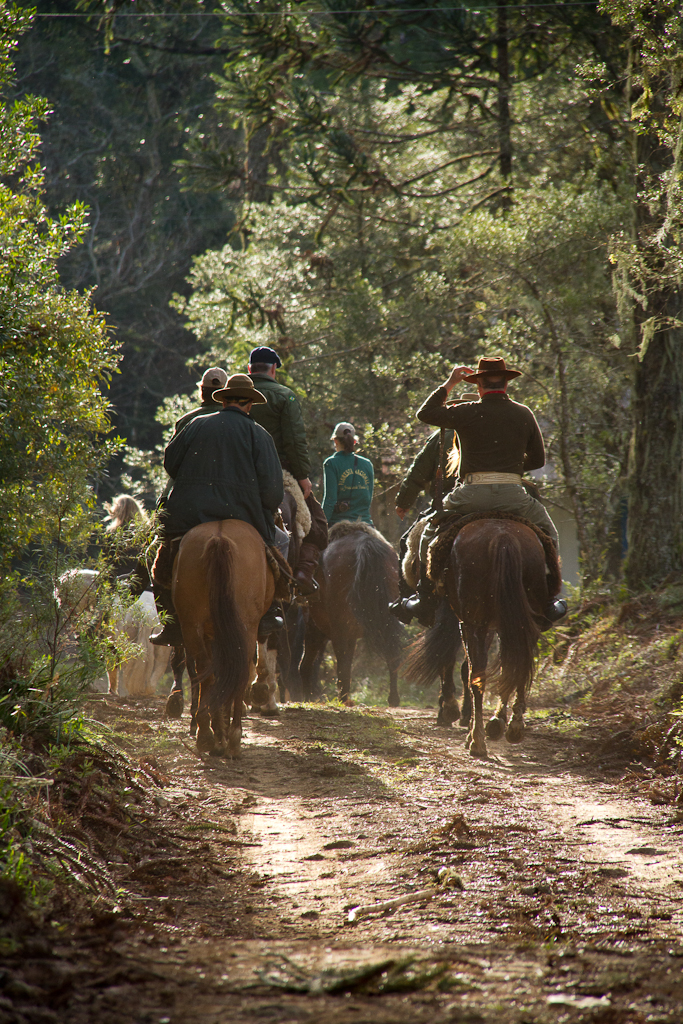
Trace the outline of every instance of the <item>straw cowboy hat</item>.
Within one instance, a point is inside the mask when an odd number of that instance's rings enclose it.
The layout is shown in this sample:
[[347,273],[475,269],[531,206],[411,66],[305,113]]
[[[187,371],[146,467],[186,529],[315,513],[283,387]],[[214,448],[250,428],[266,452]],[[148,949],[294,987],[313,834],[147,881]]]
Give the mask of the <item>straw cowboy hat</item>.
[[482,357],[479,361],[476,373],[465,376],[463,379],[469,382],[478,382],[483,376],[490,375],[496,377],[504,377],[509,380],[521,375],[521,371],[507,368],[503,357]]
[[255,387],[251,378],[245,374],[234,374],[228,379],[225,387],[213,392],[213,400],[221,404],[224,399],[246,399],[256,404],[263,404],[267,403],[267,398],[259,391]]

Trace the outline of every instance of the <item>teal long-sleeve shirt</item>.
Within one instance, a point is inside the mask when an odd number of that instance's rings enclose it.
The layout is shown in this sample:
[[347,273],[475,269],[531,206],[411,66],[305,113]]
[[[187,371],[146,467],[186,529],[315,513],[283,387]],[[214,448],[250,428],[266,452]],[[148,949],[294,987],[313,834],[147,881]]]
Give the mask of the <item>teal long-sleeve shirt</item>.
[[[324,487],[323,510],[330,525],[343,520],[355,521],[360,520],[373,526],[370,511],[374,487],[374,471],[371,461],[361,456],[356,456],[351,452],[342,452],[338,451],[324,462]],[[349,501],[349,509],[344,512],[334,512],[334,505],[340,501]]]

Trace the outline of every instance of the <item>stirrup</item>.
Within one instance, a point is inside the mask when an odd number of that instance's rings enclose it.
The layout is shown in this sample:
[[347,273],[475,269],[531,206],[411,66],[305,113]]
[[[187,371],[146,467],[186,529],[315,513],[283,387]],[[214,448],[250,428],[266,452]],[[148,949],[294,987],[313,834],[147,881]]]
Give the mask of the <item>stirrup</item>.
[[389,612],[402,623],[406,625],[411,624],[414,616],[414,612],[408,608],[408,602],[414,603],[417,599],[414,594],[409,597],[399,598],[388,605]]
[[311,577],[295,574],[294,583],[297,590],[304,597],[308,597],[312,596],[318,592],[320,588],[316,580]]
[[167,622],[161,631],[154,635],[150,635],[149,642],[156,646],[168,646],[175,647],[182,646],[184,642],[182,636],[182,632],[180,626],[175,622]]
[[284,627],[284,619],[275,608],[270,608],[264,615],[260,621],[258,629],[257,638],[259,642],[265,642],[271,633],[278,631]]

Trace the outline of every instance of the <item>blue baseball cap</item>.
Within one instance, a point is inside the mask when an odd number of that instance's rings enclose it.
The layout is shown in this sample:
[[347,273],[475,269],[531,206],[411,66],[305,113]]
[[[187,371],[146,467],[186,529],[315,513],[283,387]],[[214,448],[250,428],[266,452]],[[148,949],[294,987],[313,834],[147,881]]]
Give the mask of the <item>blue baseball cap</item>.
[[274,364],[277,368],[281,367],[282,363],[280,358],[276,351],[272,348],[263,346],[252,350],[249,357],[249,364]]

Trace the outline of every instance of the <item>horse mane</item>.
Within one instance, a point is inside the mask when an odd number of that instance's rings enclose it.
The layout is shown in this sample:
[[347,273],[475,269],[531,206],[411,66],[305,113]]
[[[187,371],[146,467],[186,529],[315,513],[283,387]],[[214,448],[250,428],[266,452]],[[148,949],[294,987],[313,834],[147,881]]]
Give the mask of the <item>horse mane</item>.
[[393,550],[390,544],[378,530],[366,523],[361,521],[352,522],[352,521],[343,520],[332,525],[329,530],[328,541],[330,544],[346,536],[357,533],[365,533],[379,540]]

